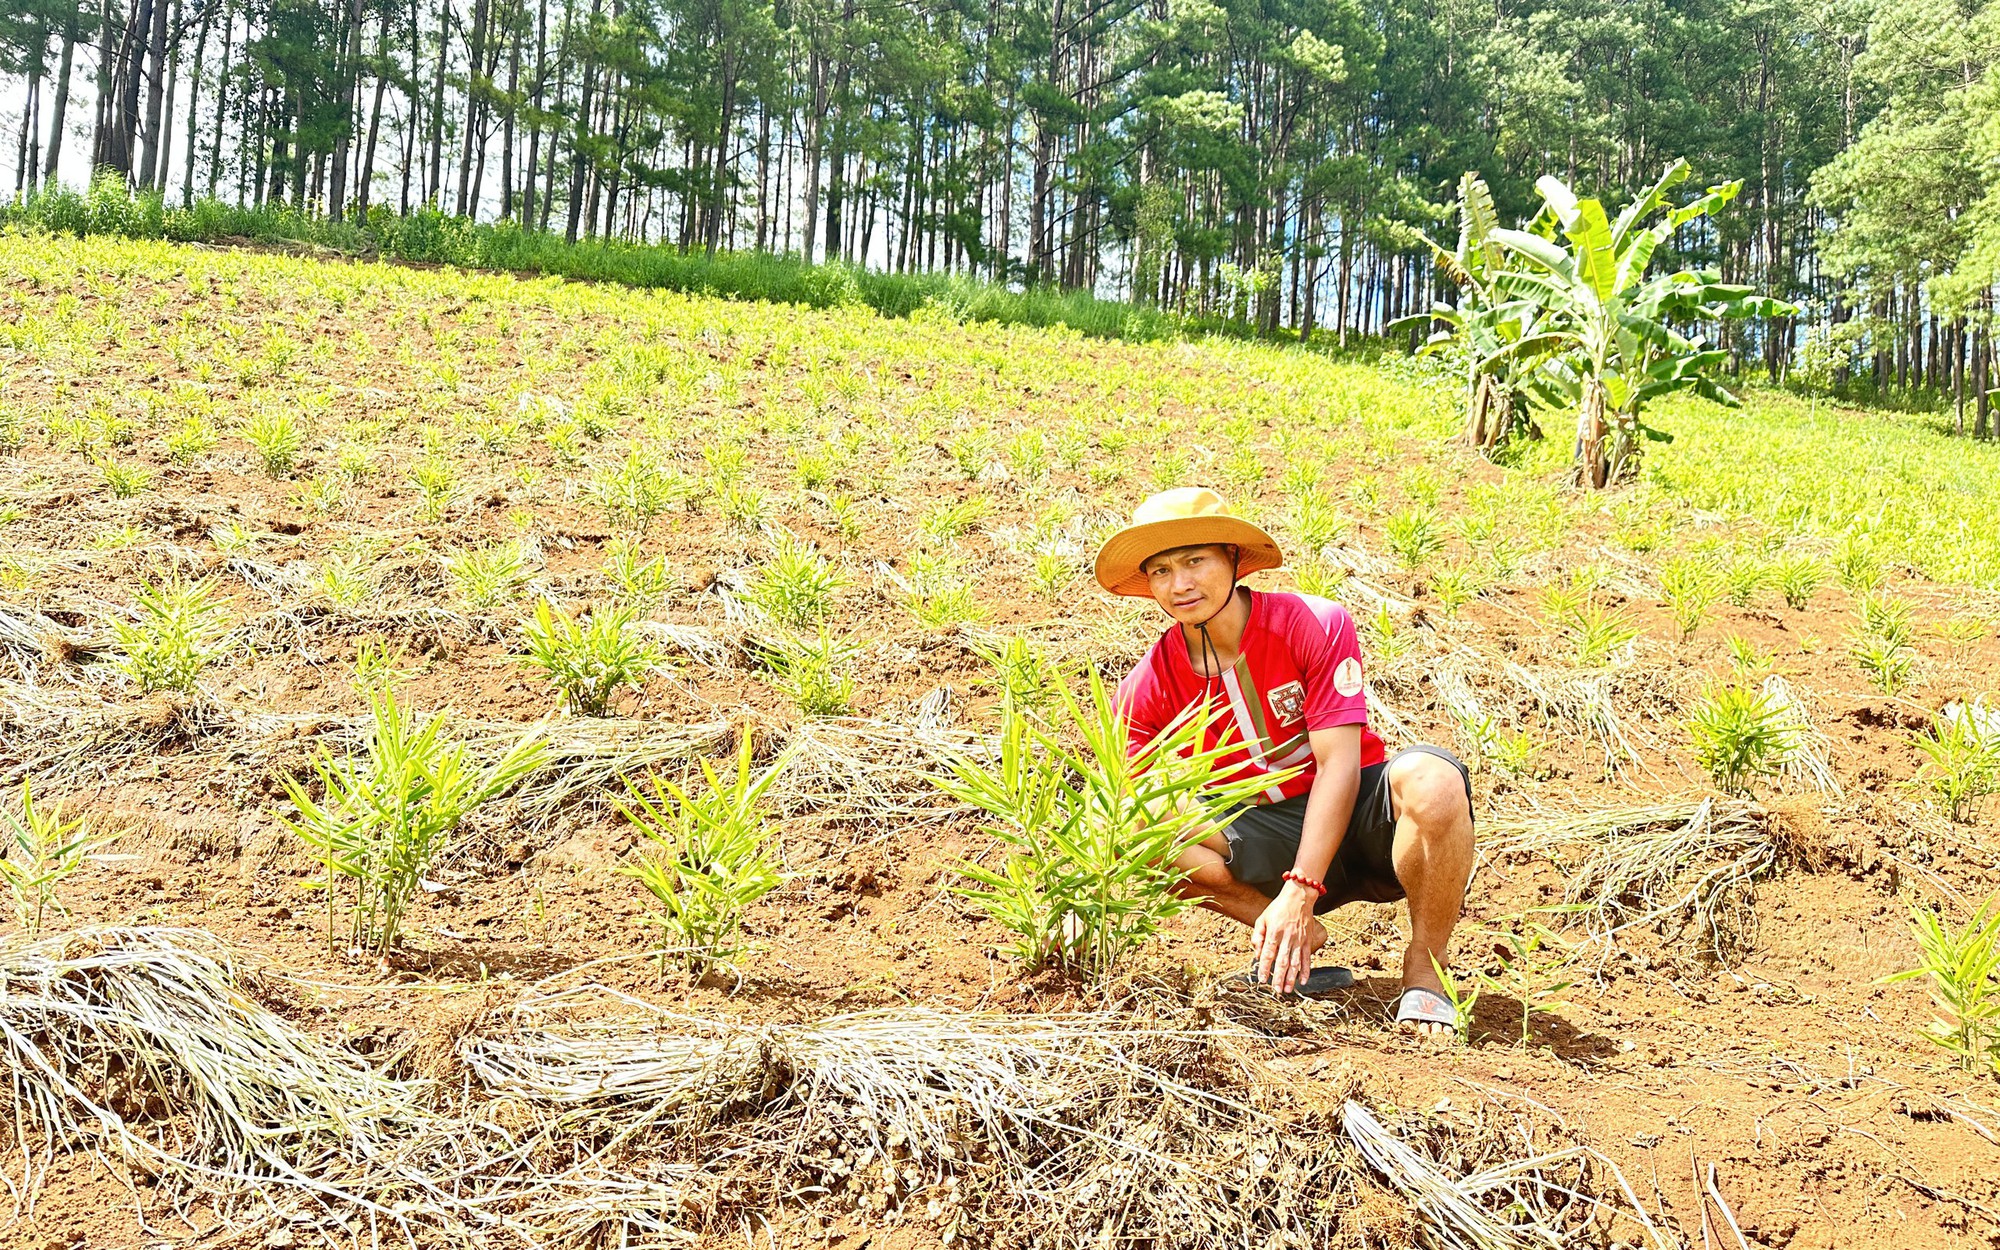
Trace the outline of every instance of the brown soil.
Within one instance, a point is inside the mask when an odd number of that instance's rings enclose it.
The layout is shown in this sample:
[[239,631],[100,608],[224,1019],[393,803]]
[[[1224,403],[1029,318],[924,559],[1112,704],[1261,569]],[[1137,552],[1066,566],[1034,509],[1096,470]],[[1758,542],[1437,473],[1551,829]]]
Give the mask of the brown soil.
[[[360,641],[388,631],[361,610],[315,608],[308,583],[266,592],[256,581],[366,535],[392,543],[375,609],[452,605],[435,553],[519,534],[509,515],[525,508],[545,556],[535,583],[575,606],[608,594],[599,570],[614,529],[579,487],[624,451],[615,435],[572,469],[528,433],[497,456],[471,449],[455,419],[511,414],[518,389],[582,399],[646,343],[671,367],[623,425],[671,412],[651,444],[689,475],[706,471],[696,449],[736,436],[779,524],[822,546],[847,578],[832,624],[861,642],[855,713],[895,721],[939,686],[953,693],[956,725],[985,725],[994,688],[971,642],[1019,627],[1059,652],[1127,665],[1158,627],[1141,606],[1110,603],[1080,580],[1052,601],[1034,597],[1015,539],[1051,501],[1069,500],[1079,536],[1150,489],[1148,441],[1203,448],[1189,472],[1216,471],[1226,422],[1251,403],[1331,434],[1330,494],[1372,474],[1395,508],[1407,466],[1435,465],[1444,517],[1503,472],[1426,437],[1448,395],[1407,388],[1417,434],[1368,413],[1358,424],[1243,350],[1057,342],[1024,332],[701,303],[668,297],[217,253],[0,239],[0,403],[27,418],[28,445],[0,464],[0,498],[21,512],[0,533],[0,603],[71,627],[66,655],[1,659],[0,776],[56,774],[37,791],[121,839],[65,888],[74,921],[182,925],[214,931],[253,961],[325,988],[298,996],[299,1019],[391,1062],[448,1067],[454,1029],[533,982],[649,943],[642,893],[611,871],[635,840],[602,800],[571,804],[541,827],[489,808],[434,871],[398,954],[381,964],[330,953],[309,860],[285,831],[281,774],[307,777],[327,724],[365,710],[349,679]],[[1747,1243],[1778,1248],[2000,1245],[2000,1086],[1959,1069],[1918,1033],[1935,1015],[1922,983],[1881,982],[1916,962],[1907,899],[1977,902],[1995,887],[1987,827],[1949,823],[1913,789],[1914,735],[1948,699],[2000,687],[2000,650],[1989,635],[1956,648],[1920,631],[1914,684],[1894,698],[1874,693],[1844,655],[1851,597],[1832,586],[1795,612],[1765,589],[1748,609],[1724,605],[1685,643],[1657,598],[1610,591],[1646,630],[1609,679],[1638,756],[1607,770],[1603,751],[1497,684],[1503,659],[1555,662],[1533,587],[1585,559],[1643,578],[1651,562],[1612,543],[1613,518],[1573,499],[1565,537],[1454,617],[1417,577],[1383,566],[1366,580],[1417,605],[1402,616],[1414,649],[1378,670],[1377,693],[1419,738],[1464,747],[1427,673],[1456,653],[1494,709],[1542,741],[1540,778],[1476,777],[1482,829],[1541,814],[1626,806],[1704,786],[1678,723],[1704,678],[1729,671],[1723,638],[1736,633],[1771,654],[1824,733],[1844,797],[1765,787],[1787,853],[1755,893],[1755,938],[1732,967],[1643,932],[1586,965],[1521,1046],[1521,1003],[1491,990],[1478,1002],[1472,1046],[1423,1045],[1384,1024],[1403,914],[1391,906],[1340,913],[1327,954],[1362,973],[1354,993],[1297,1009],[1307,1027],[1273,1045],[1278,1070],[1306,1087],[1345,1071],[1377,1106],[1514,1105],[1555,1116],[1617,1162],[1643,1202],[1693,1245],[1736,1245],[1697,1194],[1710,1170]],[[1080,992],[995,953],[1003,937],[950,894],[955,865],[990,845],[974,821],[931,800],[928,819],[885,820],[837,807],[788,812],[772,826],[795,877],[756,911],[745,984],[668,982],[636,957],[592,972],[611,986],[700,1013],[796,1021],[896,1002],[1020,1012],[1077,1006]],[[631,722],[729,722],[777,740],[799,717],[746,658],[714,588],[769,551],[710,501],[659,518],[644,546],[667,557],[674,587],[653,618],[713,631],[730,658],[653,679],[614,709]],[[197,735],[174,697],[143,699],[108,665],[108,623],[124,614],[144,573],[213,573],[236,619],[263,622],[268,643],[203,677],[236,727]],[[531,722],[553,706],[548,686],[511,659],[522,603],[405,629],[408,702],[486,721]],[[179,1244],[187,1228],[138,1229],[124,1185],[71,1159],[5,1237],[34,1248]],[[919,517],[938,503],[977,496],[990,508],[959,545],[987,620],[971,629],[924,631],[882,568],[908,574]],[[959,429],[990,423],[995,458],[1016,430],[1083,431],[1090,454],[1041,484],[965,481],[947,450]],[[1460,965],[1486,961],[1478,932],[1562,897],[1563,873],[1545,856],[1484,859],[1474,881]],[[791,455],[825,430],[918,429],[900,450],[872,442],[836,472],[862,524],[852,539],[795,484]],[[143,495],[113,498],[97,466],[41,435],[45,418],[90,415],[95,406],[133,421],[137,439],[107,454],[152,475]],[[1177,920],[1144,963],[1213,978],[1243,965],[1244,932],[1201,912]],[[381,421],[379,469],[328,516],[302,510],[299,485],[332,468],[345,423]],[[418,520],[406,469],[425,425],[449,432],[466,489],[443,523]],[[234,424],[272,405],[313,413],[314,439],[287,478],[266,476]],[[30,707],[89,707],[99,695],[117,710],[122,735],[51,764],[68,740]],[[191,468],[165,455],[191,395],[212,406],[222,441]],[[851,1213],[810,1235],[815,1245],[932,1244],[917,1223],[887,1234]],[[1948,618],[1962,600],[1947,588],[1895,578],[1923,625]],[[234,520],[267,536],[235,564],[208,536]],[[1268,482],[1249,506],[1277,519],[1285,456],[1267,447]],[[1353,507],[1352,547],[1383,552],[1382,517]],[[280,336],[297,350],[259,375],[240,370]],[[1085,470],[1122,459],[1124,477],[1094,486]]]

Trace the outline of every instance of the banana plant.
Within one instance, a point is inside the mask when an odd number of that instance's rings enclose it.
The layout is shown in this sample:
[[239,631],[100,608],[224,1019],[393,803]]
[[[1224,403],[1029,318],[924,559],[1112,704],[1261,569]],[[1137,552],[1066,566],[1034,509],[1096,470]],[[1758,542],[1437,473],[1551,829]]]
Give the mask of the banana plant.
[[1524,389],[1541,361],[1536,357],[1506,350],[1535,334],[1540,308],[1533,300],[1508,298],[1494,286],[1494,278],[1505,269],[1506,254],[1494,235],[1501,228],[1490,189],[1479,175],[1470,171],[1461,176],[1457,193],[1458,239],[1450,250],[1420,231],[1415,232],[1456,287],[1456,304],[1442,304],[1394,323],[1392,330],[1415,324],[1429,324],[1433,329],[1419,355],[1454,355],[1463,363],[1467,392],[1466,442],[1487,451],[1499,445],[1519,429],[1529,427]]
[[1580,480],[1599,490],[1635,469],[1643,439],[1666,439],[1641,420],[1646,403],[1684,388],[1733,408],[1740,402],[1714,378],[1728,354],[1681,327],[1728,318],[1793,314],[1797,308],[1741,285],[1725,284],[1713,273],[1686,269],[1649,274],[1654,255],[1682,226],[1721,209],[1739,193],[1741,181],[1715,186],[1685,205],[1671,207],[1667,194],[1690,175],[1684,159],[1672,164],[1652,187],[1612,218],[1595,198],[1580,198],[1561,180],[1546,175],[1535,184],[1545,206],[1529,230],[1494,229],[1490,233],[1507,258],[1490,283],[1503,299],[1530,302],[1540,311],[1532,330],[1492,351],[1479,367],[1490,370],[1507,358],[1534,359],[1539,389],[1578,411],[1576,458]]

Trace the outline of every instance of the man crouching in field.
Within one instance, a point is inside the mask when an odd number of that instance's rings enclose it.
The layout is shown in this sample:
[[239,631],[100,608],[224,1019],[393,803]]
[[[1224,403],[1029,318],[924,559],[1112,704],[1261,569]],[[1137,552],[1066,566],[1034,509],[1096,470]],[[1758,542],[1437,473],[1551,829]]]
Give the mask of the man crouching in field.
[[[1188,871],[1180,892],[1252,928],[1253,979],[1284,989],[1306,989],[1313,954],[1328,938],[1315,915],[1357,900],[1385,902],[1408,897],[1412,939],[1405,952],[1395,1018],[1406,1028],[1423,1033],[1449,1033],[1455,1018],[1432,964],[1446,965],[1449,936],[1462,908],[1474,855],[1470,775],[1450,751],[1414,744],[1386,761],[1383,743],[1368,729],[1362,667],[1353,619],[1338,603],[1302,594],[1258,592],[1238,584],[1247,573],[1281,566],[1282,553],[1264,530],[1230,514],[1220,496],[1203,488],[1179,488],[1154,495],[1138,506],[1131,525],[1108,538],[1096,560],[1096,579],[1113,594],[1152,597],[1174,622],[1120,685],[1118,696],[1135,750],[1168,727],[1181,712],[1206,698],[1225,712],[1209,722],[1206,747],[1239,746],[1220,760],[1230,776],[1268,775],[1303,766],[1295,778],[1270,787],[1227,826],[1187,850],[1176,865]],[[1344,969],[1324,969],[1310,988],[1331,988],[1351,982]]]

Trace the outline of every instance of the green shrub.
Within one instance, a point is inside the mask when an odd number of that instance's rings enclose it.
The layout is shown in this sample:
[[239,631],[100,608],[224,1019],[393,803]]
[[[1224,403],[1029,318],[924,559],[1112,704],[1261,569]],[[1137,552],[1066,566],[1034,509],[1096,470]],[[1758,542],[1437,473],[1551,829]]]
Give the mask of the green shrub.
[[401,708],[388,688],[370,689],[371,722],[360,755],[338,759],[324,753],[314,766],[324,794],[315,800],[296,779],[285,775],[281,781],[299,816],[284,822],[317,852],[327,875],[317,884],[328,891],[329,944],[332,940],[337,876],[355,882],[355,898],[350,914],[351,948],[384,953],[399,941],[403,920],[421,878],[466,817],[480,805],[512,787],[541,764],[546,749],[537,729],[524,733],[488,767],[477,767],[466,745],[449,737],[446,714],[439,713],[420,725],[414,713]]
[[781,530],[773,539],[771,557],[761,565],[745,587],[744,599],[773,622],[791,628],[809,627],[826,619],[844,582],[838,571],[809,543]]
[[973,883],[958,889],[979,911],[1014,936],[1008,950],[1033,968],[1053,963],[1097,979],[1107,975],[1173,916],[1194,905],[1174,892],[1183,872],[1173,862],[1188,846],[1231,822],[1231,810],[1274,781],[1267,776],[1212,783],[1215,762],[1234,747],[1202,750],[1205,719],[1187,715],[1136,753],[1128,753],[1126,724],[1094,669],[1085,700],[1063,683],[1049,723],[1008,697],[1002,703],[997,759],[966,754],[950,759],[951,778],[937,782],[947,792],[993,818],[987,827],[1010,854],[996,867],[970,862],[960,869]]
[[1795,729],[1784,702],[1762,691],[1734,683],[1712,686],[1697,703],[1687,723],[1697,761],[1709,773],[1718,788],[1730,793],[1745,793],[1756,778],[1780,772],[1794,751]]
[[1922,966],[1886,978],[1892,982],[1929,976],[1933,1000],[1949,1016],[1922,1032],[1925,1037],[1955,1054],[1965,1068],[2000,1074],[2000,908],[1991,897],[1974,917],[1958,929],[1949,928],[1935,910],[1918,902],[1911,903],[1911,923],[1923,961]]
[[1662,589],[1683,641],[1692,637],[1706,620],[1709,610],[1723,591],[1723,584],[1709,564],[1697,559],[1684,557],[1668,561],[1661,569]]
[[747,910],[784,880],[769,851],[772,841],[761,810],[766,792],[790,761],[784,756],[753,776],[753,742],[745,730],[732,773],[722,778],[706,760],[699,761],[704,786],[694,790],[653,775],[644,787],[626,778],[630,804],[617,803],[618,811],[651,843],[651,853],[642,853],[619,871],[638,880],[661,907],[649,920],[659,928],[662,968],[671,957],[693,974],[731,965],[747,951],[740,934]]
[[4,844],[0,844],[0,876],[9,891],[17,924],[30,938],[39,935],[49,908],[68,914],[55,897],[59,887],[100,844],[88,837],[82,818],[64,822],[61,806],[38,809],[33,800],[31,782],[24,776],[20,791],[20,815],[0,809],[0,828],[4,828]]
[[2000,789],[2000,715],[1988,709],[1982,700],[1968,704],[1962,703],[1935,718],[1932,725],[1918,737],[1916,745],[1925,758],[1913,782],[1931,789],[1945,804],[1953,820],[1970,823],[1986,799]]
[[306,444],[306,431],[296,416],[285,410],[265,408],[255,413],[242,426],[241,433],[257,452],[267,473],[273,477],[285,477],[296,467],[297,461]]
[[191,583],[177,578],[158,582],[142,582],[137,597],[137,620],[114,620],[113,630],[123,654],[116,664],[146,691],[167,690],[184,692],[192,690],[200,674],[224,649],[222,643],[231,628],[227,607],[215,600],[216,582],[206,578]]
[[659,651],[638,632],[638,610],[630,605],[592,613],[582,624],[544,599],[536,604],[534,619],[522,627],[528,649],[521,661],[539,669],[553,681],[571,709],[585,715],[604,716],[612,699],[623,686],[639,684],[663,663]]

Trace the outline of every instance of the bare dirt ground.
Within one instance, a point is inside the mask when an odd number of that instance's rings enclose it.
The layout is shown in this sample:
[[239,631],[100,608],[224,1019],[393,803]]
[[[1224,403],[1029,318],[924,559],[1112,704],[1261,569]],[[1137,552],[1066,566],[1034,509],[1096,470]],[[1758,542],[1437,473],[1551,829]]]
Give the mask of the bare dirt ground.
[[[0,771],[119,840],[64,888],[67,921],[203,928],[282,981],[281,1012],[396,1071],[454,1078],[453,1043],[474,1021],[547,978],[583,978],[700,1016],[792,1023],[898,1004],[1017,1014],[1092,1008],[1098,997],[1050,974],[1027,976],[950,887],[992,840],[925,782],[922,753],[866,734],[918,718],[972,733],[991,723],[993,671],[974,648],[1012,631],[1120,673],[1158,629],[1147,606],[1108,602],[1084,577],[1091,537],[1166,476],[1217,479],[1240,448],[1263,461],[1264,480],[1226,491],[1285,535],[1285,471],[1314,457],[1349,524],[1333,548],[1358,618],[1387,604],[1395,657],[1370,656],[1378,733],[1474,752],[1452,703],[1464,696],[1538,745],[1530,768],[1476,772],[1481,858],[1456,956],[1463,970],[1491,967],[1496,936],[1564,897],[1604,842],[1561,832],[1575,815],[1667,805],[1675,828],[1709,790],[1680,725],[1704,681],[1728,672],[1727,635],[1767,652],[1821,735],[1831,788],[1774,779],[1748,810],[1769,862],[1693,924],[1686,908],[1593,945],[1580,919],[1560,1005],[1523,1027],[1520,999],[1490,988],[1477,1002],[1469,1045],[1420,1044],[1386,1023],[1403,918],[1394,906],[1341,912],[1325,957],[1357,968],[1359,987],[1319,1001],[1281,1005],[1219,982],[1245,962],[1245,934],[1206,912],[1183,916],[1144,956],[1139,976],[1261,1029],[1270,1079],[1305,1108],[1356,1098],[1434,1124],[1530,1121],[1562,1130],[1614,1160],[1666,1241],[1690,1247],[1959,1247],[2000,1244],[2000,1089],[1919,1036],[1936,1014],[1922,982],[1882,983],[1916,963],[1908,900],[1973,907],[1996,883],[1990,824],[1950,822],[1915,788],[1915,735],[1948,700],[2000,687],[2000,645],[1921,634],[1911,686],[1884,696],[1846,658],[1854,597],[1833,583],[1792,611],[1768,587],[1681,640],[1657,588],[1658,551],[1633,551],[1628,522],[1532,473],[1498,469],[1449,446],[1451,390],[1376,370],[1232,347],[1120,346],[1021,332],[184,249],[8,239],[0,246],[0,405],[24,420],[24,445],[0,462],[0,612],[33,628],[0,639]],[[755,909],[743,981],[665,979],[648,959],[645,896],[615,869],[637,841],[597,787],[536,813],[517,798],[481,811],[433,873],[399,952],[382,962],[331,949],[312,861],[284,826],[283,775],[305,778],[323,744],[347,742],[366,705],[350,678],[364,640],[405,646],[405,699],[468,722],[529,724],[552,709],[552,691],[512,657],[531,595],[598,602],[614,524],[588,487],[635,446],[699,483],[736,449],[762,515],[699,491],[652,521],[639,541],[671,574],[650,619],[687,630],[679,663],[615,705],[619,733],[680,728],[717,759],[741,731],[777,750],[810,727],[750,659],[743,595],[779,525],[819,546],[844,578],[829,624],[859,644],[853,717],[821,726],[822,772],[789,783],[770,827],[792,879]],[[217,578],[243,644],[189,695],[141,694],[109,664],[140,579],[170,571]],[[142,1230],[128,1188],[87,1157],[70,1157],[4,1237],[32,1248],[229,1243],[167,1217]],[[1445,522],[1497,505],[1501,529],[1547,533],[1456,613],[1437,604],[1432,571],[1488,559],[1455,530],[1424,572],[1386,559],[1385,518],[1430,496]],[[1536,588],[1587,562],[1603,566],[1602,597],[1645,631],[1600,670],[1578,670],[1540,614]],[[772,1214],[775,1242],[848,1247],[936,1243],[918,1204],[878,1212],[830,1197]],[[467,608],[439,562],[455,549],[525,539],[536,555],[518,599]],[[941,547],[984,615],[926,628],[903,602],[914,559]],[[250,414],[276,408],[307,414],[312,438],[291,471],[269,475],[240,431]],[[577,462],[519,419],[538,395],[610,415]],[[1409,1245],[1425,1221],[1380,1194],[1352,1211],[1357,1244]],[[428,453],[459,465],[461,493],[441,519],[422,519],[406,468]],[[1890,585],[1928,625],[1993,603],[1890,570]],[[330,603],[319,570],[339,553],[365,553],[375,587],[359,604]],[[1654,500],[1674,538],[1762,536],[1759,527]],[[331,508],[305,496],[350,445],[372,450]],[[189,465],[170,459],[164,439],[199,414],[220,438]],[[933,541],[939,504],[983,501],[964,534]],[[143,493],[116,498],[94,457],[149,473]],[[1070,562],[1053,594],[1033,580],[1037,549]],[[831,449],[827,480],[804,486],[800,458]],[[1011,443],[1026,430],[1047,436],[1049,463]],[[1608,708],[1620,739],[1589,728],[1585,707]],[[864,786],[839,770],[857,759],[883,770]]]

